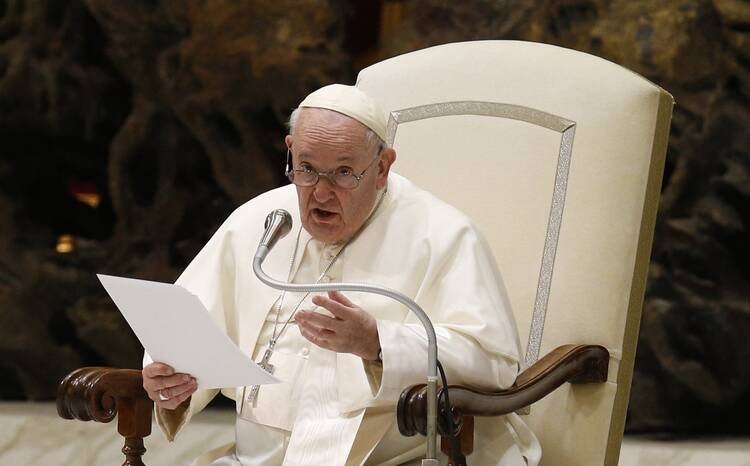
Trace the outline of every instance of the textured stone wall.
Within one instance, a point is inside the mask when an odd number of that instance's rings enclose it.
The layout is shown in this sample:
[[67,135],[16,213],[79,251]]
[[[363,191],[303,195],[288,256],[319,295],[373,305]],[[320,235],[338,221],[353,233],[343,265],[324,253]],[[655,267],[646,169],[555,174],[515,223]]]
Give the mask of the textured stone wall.
[[[683,432],[746,431],[750,404],[750,346],[744,342],[750,335],[750,245],[748,234],[750,211],[750,3],[740,0],[479,0],[460,2],[429,0],[395,2],[180,0],[117,2],[105,0],[0,0],[0,381],[0,398],[50,398],[58,378],[79,365],[138,366],[139,346],[93,276],[94,271],[172,281],[231,209],[250,197],[282,182],[284,121],[288,112],[309,90],[333,81],[352,82],[357,68],[378,59],[444,42],[478,39],[517,39],[547,42],[599,55],[640,73],[675,94],[675,110],[627,426],[633,431],[654,430]],[[102,198],[97,208],[78,201],[71,193],[95,189]],[[54,251],[60,234],[75,236],[75,251],[63,255]]]
[[[54,396],[57,381],[73,368],[84,365],[138,366],[143,351],[94,276],[95,271],[158,280],[173,280],[232,209],[253,196],[281,184],[284,160],[283,139],[288,112],[310,91],[326,83],[351,78],[351,61],[342,49],[347,8],[332,1],[113,1],[1,0],[0,9],[0,225],[0,399],[48,399]],[[56,244],[63,233],[74,237],[74,251],[64,254],[56,253]],[[79,201],[73,194],[97,191],[101,201],[96,208]]]

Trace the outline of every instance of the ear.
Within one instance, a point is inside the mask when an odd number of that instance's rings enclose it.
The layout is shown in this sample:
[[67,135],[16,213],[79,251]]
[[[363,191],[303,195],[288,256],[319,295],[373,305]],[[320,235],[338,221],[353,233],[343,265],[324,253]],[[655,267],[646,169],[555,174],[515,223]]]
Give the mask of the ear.
[[389,175],[390,168],[396,159],[396,151],[392,148],[386,148],[381,152],[380,159],[378,163],[377,189],[381,189],[385,187],[387,183],[388,173]]
[[293,139],[291,135],[287,135],[285,138],[285,143],[287,147],[285,169],[285,173],[287,177],[292,173],[293,167],[293,163],[291,155],[291,150]]

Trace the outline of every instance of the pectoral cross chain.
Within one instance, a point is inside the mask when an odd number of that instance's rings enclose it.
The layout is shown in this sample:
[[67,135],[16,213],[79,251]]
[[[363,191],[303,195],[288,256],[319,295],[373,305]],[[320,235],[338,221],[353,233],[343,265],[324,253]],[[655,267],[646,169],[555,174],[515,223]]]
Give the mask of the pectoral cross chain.
[[[273,353],[273,349],[274,348],[270,347],[266,349],[262,358],[258,365],[269,374],[274,374],[275,367],[270,363],[270,359]],[[252,385],[249,393],[247,397],[247,403],[253,403],[260,389],[260,385]]]

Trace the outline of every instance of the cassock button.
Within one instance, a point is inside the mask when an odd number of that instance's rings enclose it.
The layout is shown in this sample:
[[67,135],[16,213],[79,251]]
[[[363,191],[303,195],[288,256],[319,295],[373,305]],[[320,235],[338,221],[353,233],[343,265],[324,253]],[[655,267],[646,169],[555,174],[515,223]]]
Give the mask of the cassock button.
[[309,353],[309,349],[306,347],[301,349],[300,354],[303,356],[307,356]]

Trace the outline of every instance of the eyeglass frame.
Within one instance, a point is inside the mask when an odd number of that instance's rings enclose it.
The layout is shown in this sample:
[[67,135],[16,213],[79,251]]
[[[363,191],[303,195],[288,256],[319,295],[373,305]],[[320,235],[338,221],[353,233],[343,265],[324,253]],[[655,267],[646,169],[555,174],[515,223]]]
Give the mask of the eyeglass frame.
[[351,176],[356,180],[356,184],[349,188],[340,185],[334,180],[335,173],[338,168],[328,172],[320,172],[310,165],[312,173],[315,173],[317,178],[315,182],[309,185],[299,185],[294,182],[294,172],[304,172],[300,169],[293,169],[290,156],[291,152],[290,148],[287,146],[287,157],[285,170],[285,174],[291,183],[301,187],[313,187],[320,181],[320,177],[323,176],[329,179],[332,184],[342,189],[353,190],[358,188],[361,180],[365,175],[367,171],[371,168],[376,160],[378,160],[382,152],[386,148],[381,144],[380,144],[375,156],[364,170],[358,175],[352,173]]

